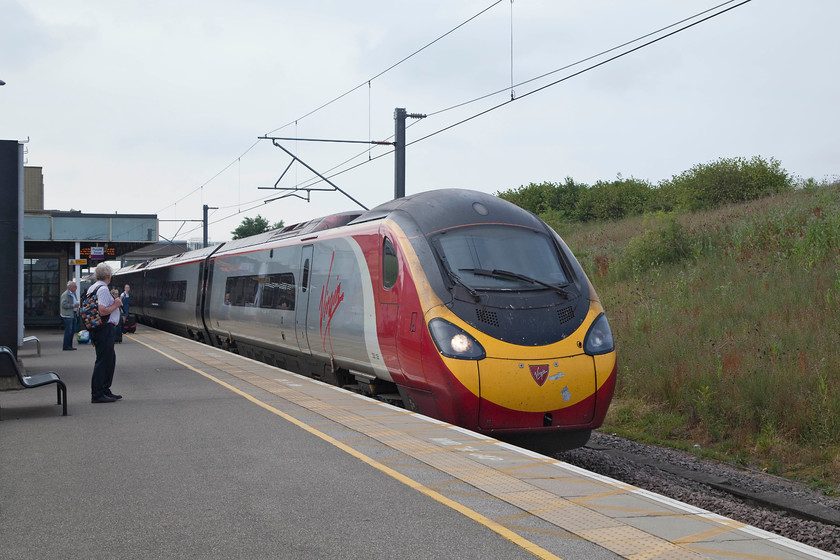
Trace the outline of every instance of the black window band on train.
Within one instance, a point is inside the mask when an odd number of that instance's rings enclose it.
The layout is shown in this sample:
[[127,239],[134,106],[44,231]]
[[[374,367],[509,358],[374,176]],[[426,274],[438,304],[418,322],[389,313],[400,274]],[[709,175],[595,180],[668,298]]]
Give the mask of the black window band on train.
[[156,295],[157,301],[174,302],[186,302],[187,281],[183,281],[166,281],[157,285]]

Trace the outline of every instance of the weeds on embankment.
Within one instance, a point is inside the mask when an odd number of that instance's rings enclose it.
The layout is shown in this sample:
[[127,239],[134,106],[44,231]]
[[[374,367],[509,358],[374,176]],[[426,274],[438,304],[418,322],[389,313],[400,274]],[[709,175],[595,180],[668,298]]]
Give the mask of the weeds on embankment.
[[708,454],[773,473],[805,479],[828,492],[840,493],[840,183],[809,186],[790,192],[701,212],[639,216],[613,222],[552,224],[564,238],[587,271],[606,310],[618,349],[619,373],[616,395],[603,429],[637,438],[668,443],[689,449],[699,446]]

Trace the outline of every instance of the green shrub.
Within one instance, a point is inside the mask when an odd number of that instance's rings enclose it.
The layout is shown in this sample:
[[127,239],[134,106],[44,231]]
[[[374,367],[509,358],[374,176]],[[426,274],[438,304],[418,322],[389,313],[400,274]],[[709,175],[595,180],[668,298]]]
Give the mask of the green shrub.
[[589,188],[580,193],[575,217],[580,221],[599,220],[616,220],[629,216],[643,214],[648,208],[648,203],[652,196],[652,186],[648,182],[632,178],[624,179],[619,176],[616,180],[607,182],[599,181]]
[[564,183],[557,183],[545,182],[537,184],[531,182],[529,185],[496,193],[497,196],[535,214],[540,215],[548,212],[552,212],[561,219],[571,219],[575,214],[580,193],[587,189],[587,185],[575,182],[572,178],[567,177]]
[[757,156],[748,160],[744,158],[723,158],[711,163],[698,165],[655,186],[645,180],[618,177],[611,181],[598,181],[591,187],[567,177],[563,183],[541,182],[499,192],[495,194],[537,215],[548,215],[555,221],[611,221],[652,212],[690,211],[715,208],[725,204],[743,202],[799,188],[804,189],[815,188],[819,185],[812,178],[806,181],[796,180],[783,169],[778,160],[771,158],[767,160]]
[[496,193],[497,196],[535,214],[539,214],[544,212],[552,207],[554,202],[553,198],[554,184],[549,182],[544,182],[539,184],[531,183],[525,186]]
[[[657,215],[646,218],[646,229],[642,235],[631,238],[618,262],[618,273],[625,276],[638,274],[662,265],[678,263],[693,257],[695,253],[692,237],[678,221],[674,216]],[[653,227],[648,227],[653,220]]]
[[769,161],[755,155],[750,161],[743,158],[723,158],[708,164],[700,164],[662,184],[662,188],[668,195],[669,200],[677,206],[687,210],[711,209],[725,204],[753,200],[769,195],[794,190],[794,180],[781,166],[779,161],[772,158]]

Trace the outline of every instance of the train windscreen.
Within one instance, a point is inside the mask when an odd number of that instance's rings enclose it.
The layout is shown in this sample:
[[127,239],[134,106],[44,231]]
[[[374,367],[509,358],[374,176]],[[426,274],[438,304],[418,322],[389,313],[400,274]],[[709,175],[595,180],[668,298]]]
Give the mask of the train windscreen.
[[473,289],[500,290],[544,289],[546,285],[553,286],[566,286],[569,282],[553,241],[545,234],[526,228],[497,225],[482,225],[449,230],[437,236],[436,241],[450,270]]

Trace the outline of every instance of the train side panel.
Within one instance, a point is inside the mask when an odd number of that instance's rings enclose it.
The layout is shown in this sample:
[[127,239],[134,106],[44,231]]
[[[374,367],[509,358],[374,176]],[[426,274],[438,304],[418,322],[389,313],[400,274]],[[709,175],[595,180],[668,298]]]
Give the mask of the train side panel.
[[266,348],[273,348],[292,354],[300,352],[295,330],[295,317],[299,308],[306,305],[306,292],[299,289],[301,274],[299,267],[301,251],[299,247],[279,247],[273,249],[223,255],[209,259],[204,314],[205,324],[210,334],[211,342],[218,346],[228,346],[240,341]]
[[324,361],[346,369],[366,373],[388,381],[391,377],[383,359],[376,328],[376,306],[372,281],[366,260],[367,256],[359,241],[367,244],[376,237],[375,231],[371,233],[328,239],[314,244],[314,262],[310,291],[310,301],[306,324],[309,346],[312,355]]
[[[211,259],[211,270],[205,314],[213,338],[222,345],[253,346],[269,352],[277,352],[329,366],[364,373],[387,380],[392,379],[382,357],[377,335],[375,298],[364,251],[354,237],[337,236],[298,246],[263,249],[242,254],[220,255]],[[365,239],[375,235],[360,236]]]

